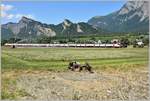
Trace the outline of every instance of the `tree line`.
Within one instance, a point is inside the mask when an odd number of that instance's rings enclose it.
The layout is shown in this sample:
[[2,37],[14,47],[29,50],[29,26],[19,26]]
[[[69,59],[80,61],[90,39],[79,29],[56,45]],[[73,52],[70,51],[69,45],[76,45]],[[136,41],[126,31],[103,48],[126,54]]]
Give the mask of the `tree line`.
[[129,45],[135,45],[136,43],[137,38],[139,40],[143,40],[141,41],[145,44],[143,45],[148,45],[149,43],[149,36],[147,35],[142,35],[132,36],[129,34],[127,34],[123,36],[115,36],[115,37],[113,36],[108,38],[108,36],[104,37],[105,36],[98,36],[82,37],[84,36],[80,37],[79,36],[77,37],[69,37],[71,38],[63,37],[47,37],[45,36],[34,39],[29,39],[23,40],[19,38],[11,38],[6,40],[2,40],[1,43],[1,45],[4,45],[6,43],[88,43],[86,44],[91,43],[95,43],[99,41],[100,39],[101,41],[101,43],[107,43],[105,44],[111,43],[111,40],[116,39],[118,39],[123,46],[125,47]]

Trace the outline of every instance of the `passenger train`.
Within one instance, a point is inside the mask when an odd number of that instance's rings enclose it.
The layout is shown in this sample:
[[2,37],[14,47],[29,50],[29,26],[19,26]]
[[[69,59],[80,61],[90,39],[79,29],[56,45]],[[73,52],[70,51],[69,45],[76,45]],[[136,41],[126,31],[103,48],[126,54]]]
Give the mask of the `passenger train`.
[[15,43],[6,43],[5,46],[12,47],[12,46],[19,47],[92,47],[107,48],[121,48],[121,45],[116,43],[117,44],[29,44]]

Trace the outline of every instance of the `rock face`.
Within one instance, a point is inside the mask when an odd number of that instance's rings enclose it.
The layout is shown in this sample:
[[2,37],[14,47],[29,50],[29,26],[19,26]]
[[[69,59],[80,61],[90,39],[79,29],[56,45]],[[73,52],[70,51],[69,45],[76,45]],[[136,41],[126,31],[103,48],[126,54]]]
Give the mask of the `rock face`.
[[23,18],[17,23],[9,23],[2,25],[2,36],[5,36],[6,33],[3,32],[4,29],[7,30],[9,29],[12,33],[14,35],[18,37],[25,38],[32,37],[41,36],[39,35],[51,36],[55,36],[56,34],[54,30],[52,29],[51,28],[49,25],[40,23],[41,22],[35,21],[33,20],[25,17],[21,17]]
[[54,26],[54,28],[58,36],[69,36],[67,37],[71,36],[86,35],[93,34],[97,34],[102,32],[99,31],[91,25],[89,25],[89,24],[84,22],[74,23],[67,19],[66,19],[61,23],[59,24]]
[[45,36],[52,37],[57,35],[58,36],[74,36],[83,34],[87,35],[88,34],[95,34],[99,32],[99,31],[94,28],[93,27],[93,26],[83,22],[79,23],[73,23],[67,19],[66,19],[61,23],[57,25],[50,24],[46,24],[30,19],[26,17],[22,17],[22,19],[17,23],[12,23],[12,22],[2,25],[2,39],[7,39],[15,36],[22,39],[34,38],[36,37]]
[[123,7],[119,10],[108,15],[104,16],[97,16],[92,18],[87,22],[91,25],[93,25],[93,26],[98,28],[102,28],[111,32],[148,32],[149,26],[149,5],[148,1],[128,1],[127,3],[123,5]]

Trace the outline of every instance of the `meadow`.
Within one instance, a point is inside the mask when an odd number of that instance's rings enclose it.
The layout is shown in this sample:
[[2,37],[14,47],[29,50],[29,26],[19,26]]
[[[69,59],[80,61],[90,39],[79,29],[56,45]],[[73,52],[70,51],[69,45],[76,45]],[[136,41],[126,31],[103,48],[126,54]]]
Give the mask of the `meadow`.
[[[52,99],[57,100],[108,100],[112,99],[123,100],[131,100],[148,99],[149,95],[148,86],[149,86],[148,79],[148,47],[140,48],[134,48],[130,47],[126,48],[17,48],[13,49],[9,47],[2,47],[2,53],[1,60],[2,62],[1,66],[2,72],[2,99],[6,99],[19,100],[21,99],[26,100],[32,100],[36,99],[41,100],[47,100]],[[92,74],[85,71],[79,72],[75,72],[67,70],[68,64],[71,61],[78,61],[82,64],[88,62],[93,68],[94,73]]]
[[78,61],[82,64],[85,62],[87,62],[91,64],[95,69],[103,69],[107,67],[111,66],[115,68],[121,69],[122,65],[124,69],[124,66],[131,67],[135,65],[147,65],[148,61],[148,48],[135,48],[129,47],[131,48],[17,48],[13,49],[9,48],[2,48],[2,69],[40,69],[53,70],[57,70],[61,71],[62,70],[66,70],[68,65],[69,61]]

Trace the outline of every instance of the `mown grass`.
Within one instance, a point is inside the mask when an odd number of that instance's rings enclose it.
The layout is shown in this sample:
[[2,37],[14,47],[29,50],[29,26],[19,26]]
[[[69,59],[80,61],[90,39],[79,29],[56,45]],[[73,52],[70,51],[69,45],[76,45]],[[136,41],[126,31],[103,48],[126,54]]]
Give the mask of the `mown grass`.
[[8,99],[12,100],[16,99],[20,97],[28,96],[32,96],[26,92],[25,91],[24,89],[20,89],[16,88],[16,78],[10,78],[12,77],[6,78],[8,77],[2,77],[2,89],[1,98],[4,99]]
[[[4,47],[2,47],[2,55],[1,59],[2,63],[1,65],[2,69],[2,99],[19,99],[26,96],[34,98],[36,98],[30,94],[23,89],[18,89],[16,85],[16,81],[22,71],[26,71],[26,69],[29,73],[28,69],[32,71],[37,70],[61,71],[63,71],[67,70],[67,68],[69,61],[73,61],[74,60],[79,61],[83,65],[86,61],[87,62],[93,67],[94,71],[99,70],[103,70],[106,74],[111,72],[112,70],[113,74],[117,74],[118,71],[122,71],[119,74],[122,76],[121,74],[124,73],[128,75],[126,76],[132,80],[129,81],[134,81],[133,77],[139,78],[139,76],[136,77],[135,73],[134,75],[134,71],[136,74],[136,69],[138,69],[141,71],[148,67],[148,49],[147,47],[143,48],[130,48],[132,47],[126,48],[17,48],[13,49]],[[75,92],[73,97],[72,99],[76,100],[80,99],[78,92]],[[132,77],[128,74],[130,74],[133,73]],[[141,78],[144,75],[140,75]],[[128,71],[130,72],[125,72]],[[15,73],[10,73],[13,72]]]
[[20,48],[12,49],[3,47],[2,50],[2,70],[9,69],[36,69],[57,70],[61,71],[62,70],[66,70],[69,62],[74,60],[78,61],[82,63],[88,62],[96,69],[104,69],[108,67],[115,68],[125,68],[127,65],[130,69],[130,67],[138,66],[144,66],[148,65],[148,48]]

